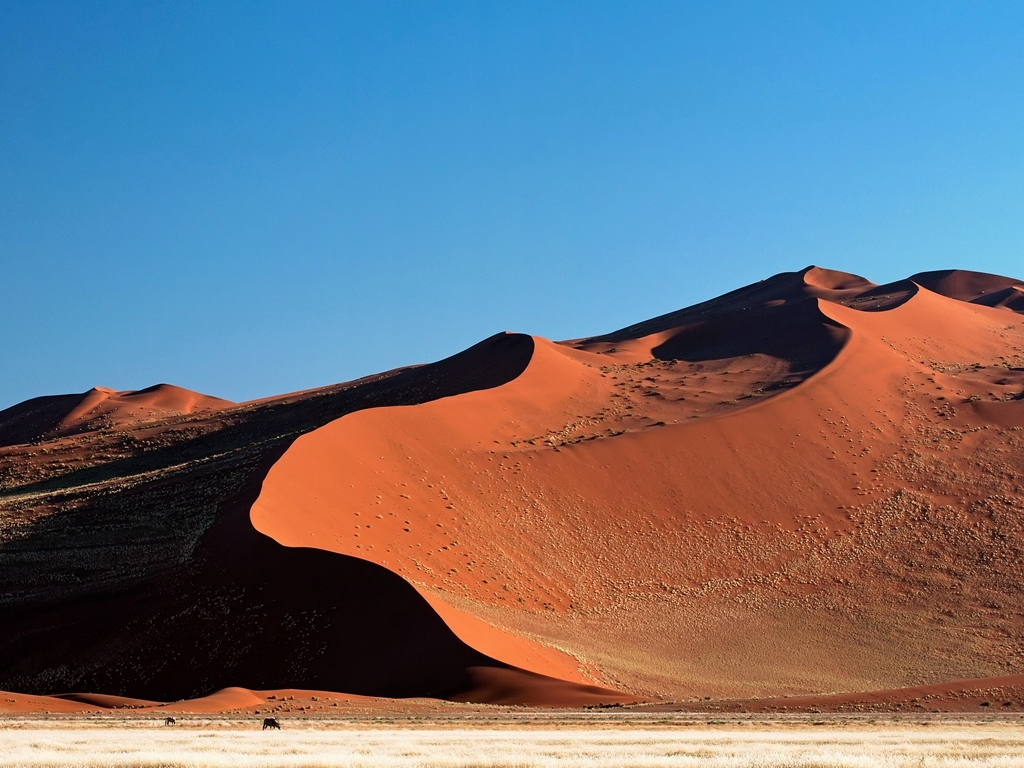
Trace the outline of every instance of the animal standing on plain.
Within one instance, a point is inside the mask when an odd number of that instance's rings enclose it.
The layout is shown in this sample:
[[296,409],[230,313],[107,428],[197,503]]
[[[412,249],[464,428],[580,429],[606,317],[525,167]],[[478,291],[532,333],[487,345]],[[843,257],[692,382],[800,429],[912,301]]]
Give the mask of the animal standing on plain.
[[262,730],[269,728],[281,730],[281,726],[279,722],[276,718],[263,718],[263,723]]
[[165,720],[165,726],[171,726],[175,725],[175,718],[171,717],[166,717]]

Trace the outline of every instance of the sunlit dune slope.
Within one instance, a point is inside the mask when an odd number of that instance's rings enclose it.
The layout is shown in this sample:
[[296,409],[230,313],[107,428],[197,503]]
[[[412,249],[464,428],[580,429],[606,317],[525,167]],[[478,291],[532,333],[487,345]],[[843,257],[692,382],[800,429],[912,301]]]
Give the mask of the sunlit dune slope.
[[1024,638],[1020,556],[1021,442],[1017,432],[1024,424],[1024,321],[1010,310],[980,305],[979,291],[1012,287],[1015,280],[945,272],[932,281],[939,294],[911,281],[881,287],[843,273],[811,268],[739,290],[716,300],[604,336],[559,345],[537,338],[527,370],[505,385],[408,407],[368,409],[348,415],[296,440],[268,473],[250,515],[255,527],[283,544],[324,549],[373,561],[412,582],[468,644],[516,666],[654,696],[872,689],[1021,671],[1015,645]]

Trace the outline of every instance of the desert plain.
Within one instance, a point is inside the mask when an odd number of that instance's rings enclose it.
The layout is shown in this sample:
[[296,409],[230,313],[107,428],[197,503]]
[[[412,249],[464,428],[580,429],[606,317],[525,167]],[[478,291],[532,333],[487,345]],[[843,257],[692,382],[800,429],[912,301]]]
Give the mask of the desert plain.
[[21,768],[63,768],[70,766],[142,768],[200,766],[252,766],[310,768],[322,766],[355,766],[359,768],[433,768],[442,766],[652,768],[658,766],[714,766],[718,768],[805,766],[957,766],[1024,766],[1024,733],[1019,722],[997,722],[916,720],[908,722],[847,722],[741,720],[732,722],[679,719],[644,720],[615,717],[600,723],[557,717],[485,717],[480,721],[386,722],[330,721],[294,723],[287,731],[257,731],[250,720],[196,718],[169,728],[151,721],[23,721],[0,728],[0,749],[6,766]]
[[[88,744],[94,765],[236,764],[297,765],[1019,765],[1024,705],[1024,282],[959,270],[923,273],[881,287],[856,275],[810,266],[611,333],[559,342],[519,333],[499,333],[452,357],[313,390],[239,404],[164,384],[135,392],[96,387],[82,394],[38,397],[0,412],[0,729],[5,765],[75,765],[75,744]],[[284,732],[247,734],[265,715],[282,719]],[[449,745],[427,755],[430,738]]]

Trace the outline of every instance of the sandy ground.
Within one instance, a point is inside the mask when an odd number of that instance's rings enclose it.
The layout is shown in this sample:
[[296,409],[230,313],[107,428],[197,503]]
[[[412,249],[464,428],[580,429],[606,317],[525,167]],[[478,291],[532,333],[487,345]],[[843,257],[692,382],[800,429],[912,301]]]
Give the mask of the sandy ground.
[[259,720],[180,719],[170,728],[158,720],[82,719],[78,720],[0,719],[0,751],[4,765],[13,768],[55,768],[59,766],[348,766],[618,766],[793,766],[1024,766],[1024,729],[1019,718],[976,720],[962,718],[920,719],[906,722],[854,720],[792,721],[746,719],[724,722],[693,719],[603,719],[589,722],[551,717],[536,722],[520,718],[476,723],[426,722],[340,721],[284,721],[283,731],[259,731]]
[[688,714],[713,713],[716,717],[829,715],[955,715],[1009,718],[1019,714],[1024,718],[1024,674],[998,677],[966,679],[906,688],[821,695],[738,698],[692,697],[687,699],[624,703],[614,700],[573,707],[528,708],[514,705],[477,704],[433,698],[395,698],[362,696],[328,691],[295,689],[252,690],[238,687],[226,688],[203,697],[170,702],[162,702],[91,693],[66,693],[46,697],[0,690],[0,717],[77,716],[111,715],[116,717],[159,718],[166,716],[198,716],[237,717],[255,715],[308,719],[369,718],[474,721],[537,718],[542,722],[572,719],[589,722],[601,717],[612,721],[643,720],[651,717],[685,718]]

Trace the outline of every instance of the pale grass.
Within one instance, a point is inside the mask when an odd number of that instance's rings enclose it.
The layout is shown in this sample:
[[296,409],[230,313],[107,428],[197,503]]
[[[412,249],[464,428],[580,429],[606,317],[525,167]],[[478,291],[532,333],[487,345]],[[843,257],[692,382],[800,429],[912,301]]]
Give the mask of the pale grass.
[[1019,726],[971,726],[912,728],[781,730],[640,729],[486,730],[466,729],[422,730],[313,727],[275,731],[151,726],[53,727],[9,727],[0,721],[0,765],[9,768],[99,768],[211,768],[220,766],[398,768],[500,767],[505,768],[639,768],[673,766],[720,768],[795,768],[799,766],[827,768],[962,768],[1024,768],[1024,730]]

